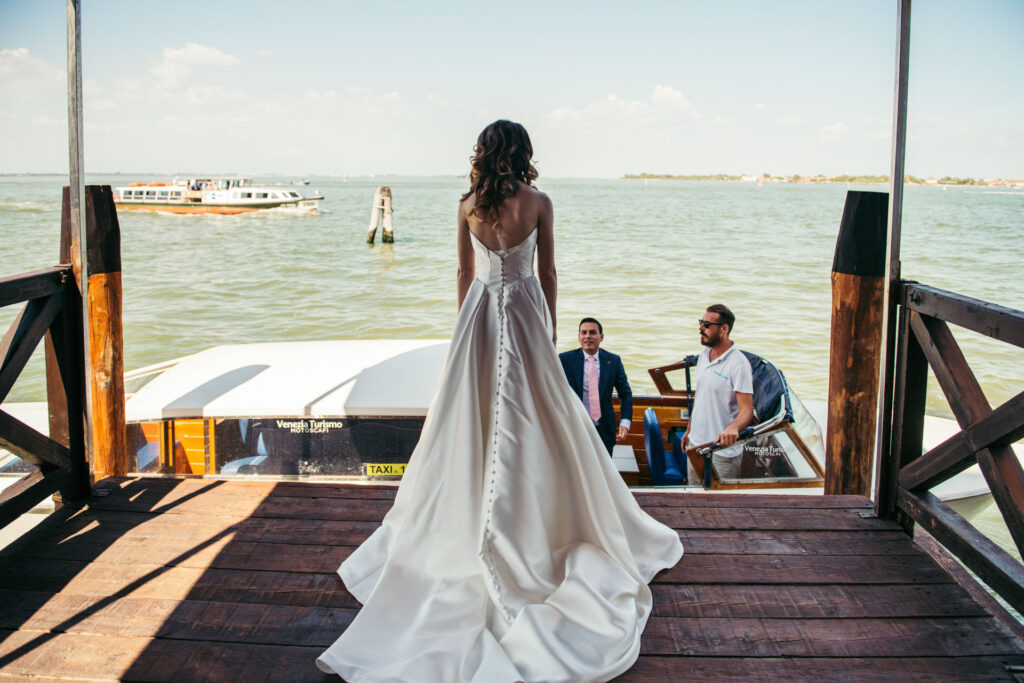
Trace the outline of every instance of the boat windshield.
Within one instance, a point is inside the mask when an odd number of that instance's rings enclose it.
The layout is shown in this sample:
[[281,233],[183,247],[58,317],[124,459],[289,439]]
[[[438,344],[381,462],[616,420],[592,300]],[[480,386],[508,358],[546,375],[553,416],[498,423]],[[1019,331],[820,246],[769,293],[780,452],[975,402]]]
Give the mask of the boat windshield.
[[[718,482],[727,487],[761,487],[767,485],[777,487],[819,485],[823,481],[821,465],[824,461],[823,439],[817,423],[794,393],[790,391],[794,420],[744,443],[737,454],[725,461],[719,460],[713,464]],[[729,467],[719,467],[728,463]]]

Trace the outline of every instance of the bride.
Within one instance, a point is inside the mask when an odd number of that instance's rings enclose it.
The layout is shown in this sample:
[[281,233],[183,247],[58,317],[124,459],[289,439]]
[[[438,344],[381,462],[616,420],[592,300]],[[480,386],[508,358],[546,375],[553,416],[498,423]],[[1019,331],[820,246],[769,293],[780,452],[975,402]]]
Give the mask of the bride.
[[643,513],[616,470],[583,405],[567,383],[554,347],[556,290],[552,206],[548,197],[531,186],[537,176],[529,137],[522,125],[499,119],[479,134],[472,159],[471,186],[458,207],[459,313],[448,354],[421,435],[391,509],[380,526],[338,569],[340,577],[363,606],[339,639],[316,660],[320,669],[352,681],[606,681],[626,671],[638,658],[640,638],[653,604],[648,583],[659,570],[675,565],[683,552],[677,533]]

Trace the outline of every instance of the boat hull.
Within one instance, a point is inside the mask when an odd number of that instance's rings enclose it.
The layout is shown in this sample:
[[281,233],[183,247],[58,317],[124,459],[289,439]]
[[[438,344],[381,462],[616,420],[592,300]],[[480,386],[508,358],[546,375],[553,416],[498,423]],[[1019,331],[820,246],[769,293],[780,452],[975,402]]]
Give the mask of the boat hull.
[[[117,210],[124,210],[162,212],[181,214],[207,214],[234,215],[276,209],[314,213],[319,213],[318,207],[315,203],[311,206],[303,206],[297,202],[275,202],[263,204],[240,205],[234,204],[198,204],[160,203],[150,202],[143,204],[115,202]],[[307,202],[311,200],[302,200]]]

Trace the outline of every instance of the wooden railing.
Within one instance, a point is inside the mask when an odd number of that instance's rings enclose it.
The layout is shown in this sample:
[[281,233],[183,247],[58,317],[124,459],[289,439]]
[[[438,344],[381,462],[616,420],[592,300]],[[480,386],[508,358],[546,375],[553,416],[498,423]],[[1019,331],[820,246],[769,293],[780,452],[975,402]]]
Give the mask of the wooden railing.
[[[1018,550],[1024,555],[1024,472],[1010,445],[1024,435],[1024,390],[993,410],[949,328],[948,322],[1018,347],[1024,347],[1024,312],[908,281],[900,281],[891,438],[887,452],[883,453],[878,481],[878,515],[898,518],[910,532],[915,521],[1017,610],[1024,612],[1024,566],[936,497],[929,489],[978,463]],[[929,367],[943,392],[962,431],[922,454],[926,393]]]
[[[88,494],[89,482],[84,442],[83,399],[83,345],[80,298],[71,265],[62,265],[0,279],[0,307],[27,302],[0,343],[0,446],[35,466],[36,470],[0,492],[0,529],[52,494],[59,491],[64,502],[82,501]],[[7,413],[1,406],[35,350],[48,333],[49,349],[58,371],[57,392],[51,396],[51,420],[66,426],[66,444],[50,438]],[[54,416],[54,410],[63,414]]]

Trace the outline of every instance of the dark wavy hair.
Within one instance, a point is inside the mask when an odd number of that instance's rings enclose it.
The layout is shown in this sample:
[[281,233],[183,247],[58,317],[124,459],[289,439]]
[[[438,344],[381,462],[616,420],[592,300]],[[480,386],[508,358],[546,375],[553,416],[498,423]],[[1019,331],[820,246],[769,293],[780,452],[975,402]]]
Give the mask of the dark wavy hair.
[[462,201],[475,194],[475,203],[472,213],[482,220],[492,220],[492,230],[498,230],[497,217],[498,209],[503,202],[517,193],[520,183],[531,186],[539,174],[532,164],[533,150],[528,133],[521,124],[506,120],[497,120],[489,125],[481,132],[473,149],[474,153],[471,158],[470,189],[462,197]]

